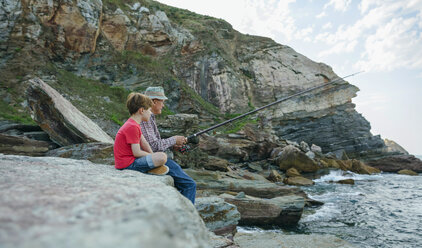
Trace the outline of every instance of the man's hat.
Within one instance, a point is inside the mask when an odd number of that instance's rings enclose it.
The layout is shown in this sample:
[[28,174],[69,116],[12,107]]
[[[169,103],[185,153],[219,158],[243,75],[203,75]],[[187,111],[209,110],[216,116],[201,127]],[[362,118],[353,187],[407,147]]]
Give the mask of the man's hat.
[[148,87],[145,91],[145,95],[151,98],[152,99],[156,99],[165,100],[169,99],[165,96],[164,91],[164,89],[163,88],[159,86],[160,87]]

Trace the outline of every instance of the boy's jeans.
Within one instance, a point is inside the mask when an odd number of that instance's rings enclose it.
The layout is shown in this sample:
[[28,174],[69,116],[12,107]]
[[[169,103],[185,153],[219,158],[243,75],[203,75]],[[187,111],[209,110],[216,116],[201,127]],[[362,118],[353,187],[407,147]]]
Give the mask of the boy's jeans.
[[[180,166],[174,160],[168,159],[166,164],[169,168],[168,174],[173,178],[175,186],[181,194],[187,198],[194,204],[195,200],[196,190],[196,185],[195,181],[184,172]],[[137,158],[130,166],[124,169],[129,169],[139,171],[145,173],[152,169],[147,161],[146,157]]]

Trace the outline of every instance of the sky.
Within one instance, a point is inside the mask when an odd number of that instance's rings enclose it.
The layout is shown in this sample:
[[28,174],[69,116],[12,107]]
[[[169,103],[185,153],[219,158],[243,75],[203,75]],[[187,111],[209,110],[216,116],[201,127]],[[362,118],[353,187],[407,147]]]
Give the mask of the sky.
[[226,20],[240,33],[269,37],[281,44],[290,46],[296,51],[317,62],[322,62],[331,66],[336,74],[342,77],[358,71],[366,72],[347,79],[350,83],[359,87],[360,91],[353,101],[356,105],[356,110],[364,116],[371,124],[371,133],[395,141],[411,154],[422,155],[422,0],[293,0],[215,0],[211,1],[191,0],[158,0],[165,4]]

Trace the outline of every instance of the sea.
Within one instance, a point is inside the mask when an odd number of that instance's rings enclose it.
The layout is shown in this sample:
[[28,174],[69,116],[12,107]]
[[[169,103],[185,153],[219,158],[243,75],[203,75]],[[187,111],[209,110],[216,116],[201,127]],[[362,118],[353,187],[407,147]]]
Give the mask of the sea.
[[[301,188],[312,198],[325,203],[319,207],[305,209],[301,219],[295,229],[285,230],[277,229],[267,230],[251,227],[239,227],[238,232],[280,232],[287,235],[300,234],[331,234],[347,241],[357,247],[380,247],[393,248],[422,247],[422,174],[411,176],[388,173],[384,173],[373,175],[363,175],[337,170],[333,170],[318,179],[314,179],[315,185]],[[329,182],[343,179],[355,179],[355,185],[346,185]]]

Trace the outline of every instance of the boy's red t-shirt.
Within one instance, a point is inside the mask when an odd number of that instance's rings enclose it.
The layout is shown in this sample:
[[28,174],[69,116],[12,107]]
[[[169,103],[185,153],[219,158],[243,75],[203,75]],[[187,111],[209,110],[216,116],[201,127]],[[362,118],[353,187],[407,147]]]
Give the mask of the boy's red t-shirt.
[[137,122],[130,118],[129,118],[119,130],[117,133],[114,144],[114,148],[115,168],[119,169],[123,169],[127,167],[133,163],[135,159],[131,148],[131,144],[139,144],[141,139],[142,132],[140,126]]

